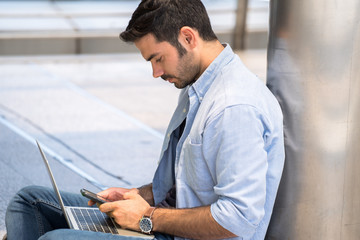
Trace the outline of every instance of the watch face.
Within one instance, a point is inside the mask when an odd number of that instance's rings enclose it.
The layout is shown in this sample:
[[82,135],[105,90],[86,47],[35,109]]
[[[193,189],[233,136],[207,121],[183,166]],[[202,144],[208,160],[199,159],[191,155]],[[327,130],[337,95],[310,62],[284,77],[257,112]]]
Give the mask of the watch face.
[[140,221],[139,226],[140,226],[140,230],[145,233],[150,233],[152,229],[152,223],[151,219],[147,217],[143,217]]

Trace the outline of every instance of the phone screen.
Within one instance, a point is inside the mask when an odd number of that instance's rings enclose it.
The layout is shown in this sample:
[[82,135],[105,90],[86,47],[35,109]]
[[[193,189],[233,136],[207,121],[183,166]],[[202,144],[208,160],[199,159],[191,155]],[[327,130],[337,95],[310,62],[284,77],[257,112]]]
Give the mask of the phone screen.
[[102,204],[107,202],[109,201],[105,198],[90,191],[83,188],[83,189],[80,190],[81,194],[85,197],[86,197],[91,200],[95,201],[97,203]]

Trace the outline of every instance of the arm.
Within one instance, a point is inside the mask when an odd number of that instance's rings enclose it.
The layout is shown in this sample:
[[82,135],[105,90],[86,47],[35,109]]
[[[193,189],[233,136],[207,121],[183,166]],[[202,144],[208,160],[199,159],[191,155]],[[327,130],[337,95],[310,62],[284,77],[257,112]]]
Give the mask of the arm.
[[[167,209],[157,208],[154,212],[152,217],[153,225],[153,231],[169,234],[181,237],[197,239],[219,239],[223,238],[236,237],[236,236],[218,224],[211,215],[210,206],[188,209]],[[124,228],[139,231],[139,221],[144,214],[149,211],[150,206],[147,201],[134,191],[130,191],[124,194],[124,201],[119,201],[103,204],[99,206],[99,209],[115,219],[116,222]]]
[[156,232],[160,232],[172,235],[186,238],[197,239],[218,239],[236,237],[236,236],[224,228],[216,222],[212,216],[210,209],[210,206],[206,206],[202,207],[189,209],[162,209],[160,208],[155,210],[152,218],[153,224],[153,230]]

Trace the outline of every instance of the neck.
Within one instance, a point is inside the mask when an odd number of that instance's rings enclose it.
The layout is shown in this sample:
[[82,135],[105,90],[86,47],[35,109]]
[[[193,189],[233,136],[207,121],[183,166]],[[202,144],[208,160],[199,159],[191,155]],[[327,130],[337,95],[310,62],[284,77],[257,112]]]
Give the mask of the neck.
[[211,63],[216,59],[219,54],[223,51],[224,47],[218,40],[214,40],[216,41],[204,42],[203,42],[201,51],[200,52],[200,75],[204,72]]

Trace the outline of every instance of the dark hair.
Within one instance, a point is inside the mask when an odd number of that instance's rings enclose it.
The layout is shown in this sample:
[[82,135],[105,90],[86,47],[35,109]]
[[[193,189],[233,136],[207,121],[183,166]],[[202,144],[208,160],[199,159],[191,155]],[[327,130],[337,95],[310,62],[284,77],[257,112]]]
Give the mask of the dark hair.
[[200,0],[142,0],[138,7],[133,14],[125,31],[120,34],[121,39],[126,42],[134,42],[147,34],[152,33],[158,42],[166,41],[178,49],[180,55],[183,55],[186,51],[178,40],[179,32],[182,27],[187,26],[196,29],[203,40],[208,41],[216,40],[217,38],[212,29],[208,15],[204,6]]

